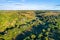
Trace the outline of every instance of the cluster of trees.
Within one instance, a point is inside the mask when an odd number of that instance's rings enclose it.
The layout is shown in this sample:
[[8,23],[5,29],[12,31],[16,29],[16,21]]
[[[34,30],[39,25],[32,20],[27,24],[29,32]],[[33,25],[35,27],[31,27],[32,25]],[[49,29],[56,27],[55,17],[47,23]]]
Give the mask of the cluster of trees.
[[[50,12],[50,11],[39,11],[38,9],[37,11],[7,11],[3,13],[2,12],[0,13],[1,15],[0,15],[0,24],[1,26],[0,26],[0,40],[60,40],[60,13],[58,12],[55,13],[55,12]],[[7,26],[7,25],[9,25]],[[2,14],[1,13],[2,13]]]

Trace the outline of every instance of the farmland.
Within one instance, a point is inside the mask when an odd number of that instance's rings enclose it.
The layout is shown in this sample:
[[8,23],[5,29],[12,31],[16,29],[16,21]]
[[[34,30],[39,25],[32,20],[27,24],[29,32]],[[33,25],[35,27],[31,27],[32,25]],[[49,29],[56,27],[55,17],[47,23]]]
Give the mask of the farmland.
[[15,11],[9,10],[0,10],[0,40],[60,40],[60,12],[58,11],[54,11],[40,10],[13,10]]

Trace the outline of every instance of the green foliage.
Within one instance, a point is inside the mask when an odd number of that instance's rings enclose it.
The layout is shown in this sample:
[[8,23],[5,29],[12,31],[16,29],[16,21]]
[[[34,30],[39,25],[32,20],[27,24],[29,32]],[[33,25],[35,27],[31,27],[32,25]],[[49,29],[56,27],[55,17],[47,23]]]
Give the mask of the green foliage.
[[[15,11],[0,11],[0,40],[4,40],[2,39],[7,40],[18,40],[22,39],[20,40],[60,40],[60,13],[59,12],[47,11],[41,11],[43,10],[39,11],[40,10],[34,11],[26,11],[28,10],[24,11],[26,10],[22,11],[17,11],[19,10]],[[20,37],[19,38],[21,39],[19,39],[18,39],[18,35],[20,35]],[[22,36],[23,36],[23,37],[22,38]]]

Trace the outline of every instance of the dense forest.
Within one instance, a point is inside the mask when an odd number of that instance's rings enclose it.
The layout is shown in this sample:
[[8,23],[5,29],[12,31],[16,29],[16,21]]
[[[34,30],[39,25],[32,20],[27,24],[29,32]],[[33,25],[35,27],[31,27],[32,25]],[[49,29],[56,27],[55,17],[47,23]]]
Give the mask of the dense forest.
[[11,11],[13,10],[0,10],[0,40],[60,40],[60,11],[54,10],[55,11],[49,10],[51,11],[45,10],[17,10]]

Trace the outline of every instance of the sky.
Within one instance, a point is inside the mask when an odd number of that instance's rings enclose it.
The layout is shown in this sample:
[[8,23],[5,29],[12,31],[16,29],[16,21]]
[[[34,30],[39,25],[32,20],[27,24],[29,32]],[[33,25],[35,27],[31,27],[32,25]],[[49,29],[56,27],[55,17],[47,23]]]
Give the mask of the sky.
[[0,0],[0,10],[60,10],[60,0]]

